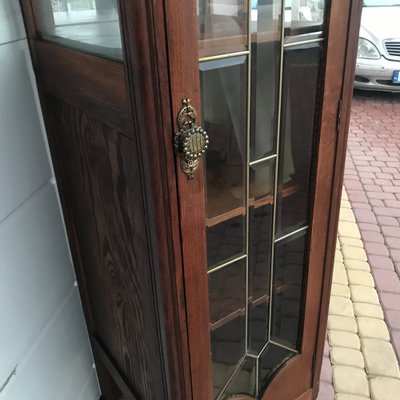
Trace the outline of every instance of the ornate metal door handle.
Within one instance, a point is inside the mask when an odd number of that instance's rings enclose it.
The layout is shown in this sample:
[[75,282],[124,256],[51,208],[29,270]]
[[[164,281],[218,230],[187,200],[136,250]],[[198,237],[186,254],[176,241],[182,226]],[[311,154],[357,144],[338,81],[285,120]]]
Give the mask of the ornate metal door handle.
[[190,99],[186,99],[182,101],[182,106],[177,117],[177,123],[180,129],[178,133],[176,133],[174,140],[174,145],[176,154],[182,157],[181,166],[182,171],[186,173],[189,179],[194,178],[194,174],[199,164],[199,160],[208,148],[209,138],[206,132],[203,128],[196,125],[197,113],[194,107],[190,103]]

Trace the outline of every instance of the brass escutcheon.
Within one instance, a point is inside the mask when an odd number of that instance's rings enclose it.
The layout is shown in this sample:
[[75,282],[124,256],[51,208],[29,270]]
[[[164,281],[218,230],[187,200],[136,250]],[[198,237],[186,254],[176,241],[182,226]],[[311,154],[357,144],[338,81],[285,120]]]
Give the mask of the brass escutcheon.
[[187,175],[188,179],[194,179],[194,174],[199,164],[199,160],[203,155],[207,149],[209,144],[209,138],[206,132],[203,128],[196,125],[197,113],[194,107],[190,103],[190,99],[184,99],[182,102],[182,106],[177,117],[177,123],[180,130],[175,136],[174,141],[175,152],[182,158],[181,165],[181,169]]

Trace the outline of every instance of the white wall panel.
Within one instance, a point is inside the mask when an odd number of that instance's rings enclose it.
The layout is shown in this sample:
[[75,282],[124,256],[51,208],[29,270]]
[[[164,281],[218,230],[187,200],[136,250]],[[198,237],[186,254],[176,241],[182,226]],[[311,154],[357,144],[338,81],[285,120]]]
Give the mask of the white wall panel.
[[53,175],[43,128],[27,43],[18,0],[0,0],[0,400],[99,400],[100,393],[81,305],[71,261],[56,189],[53,183]]
[[54,184],[49,183],[0,225],[0,386],[27,351],[43,327],[66,297],[70,290],[75,279],[70,259]]
[[51,177],[51,173],[36,105],[28,68],[27,58],[29,54],[26,41],[20,41],[11,43],[0,45],[0,176],[0,221],[2,220]]
[[78,397],[77,400],[99,400],[100,396],[100,392],[97,378],[95,370],[94,369],[83,389],[81,393]]
[[1,399],[8,400],[72,400],[77,398],[92,372],[92,359],[78,291],[74,288],[66,303],[55,318],[46,329],[33,351],[24,364],[17,368],[15,378],[7,387]]
[[20,39],[25,37],[25,33],[23,21],[22,19],[18,0],[0,0],[0,44]]

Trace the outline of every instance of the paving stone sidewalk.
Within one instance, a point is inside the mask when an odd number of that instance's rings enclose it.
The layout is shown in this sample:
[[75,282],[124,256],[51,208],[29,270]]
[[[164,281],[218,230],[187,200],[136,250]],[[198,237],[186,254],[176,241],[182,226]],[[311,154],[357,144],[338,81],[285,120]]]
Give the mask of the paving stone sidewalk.
[[400,369],[390,338],[389,331],[385,321],[383,312],[375,286],[374,279],[367,258],[360,232],[345,190],[342,199],[331,298],[328,321],[328,342],[325,349],[321,378],[321,386],[318,400],[393,400],[400,399]]
[[[398,357],[400,358],[400,200],[400,94],[370,93],[356,93],[353,100],[344,183],[356,218],[383,309],[385,317]],[[396,398],[400,399],[400,392]]]

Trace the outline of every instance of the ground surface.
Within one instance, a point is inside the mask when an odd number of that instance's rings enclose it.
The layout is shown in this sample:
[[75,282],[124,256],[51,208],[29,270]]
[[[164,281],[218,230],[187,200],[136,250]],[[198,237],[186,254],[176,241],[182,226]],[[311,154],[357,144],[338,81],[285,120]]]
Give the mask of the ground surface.
[[348,147],[348,156],[345,169],[345,187],[359,227],[364,245],[376,284],[395,348],[398,356],[400,356],[400,94],[368,94],[357,93],[353,99],[352,114]]
[[346,191],[342,202],[335,270],[328,327],[328,336],[321,378],[321,388],[318,400],[389,400],[400,399],[400,374],[398,364],[400,353],[400,95],[356,92],[353,101],[344,184]]

